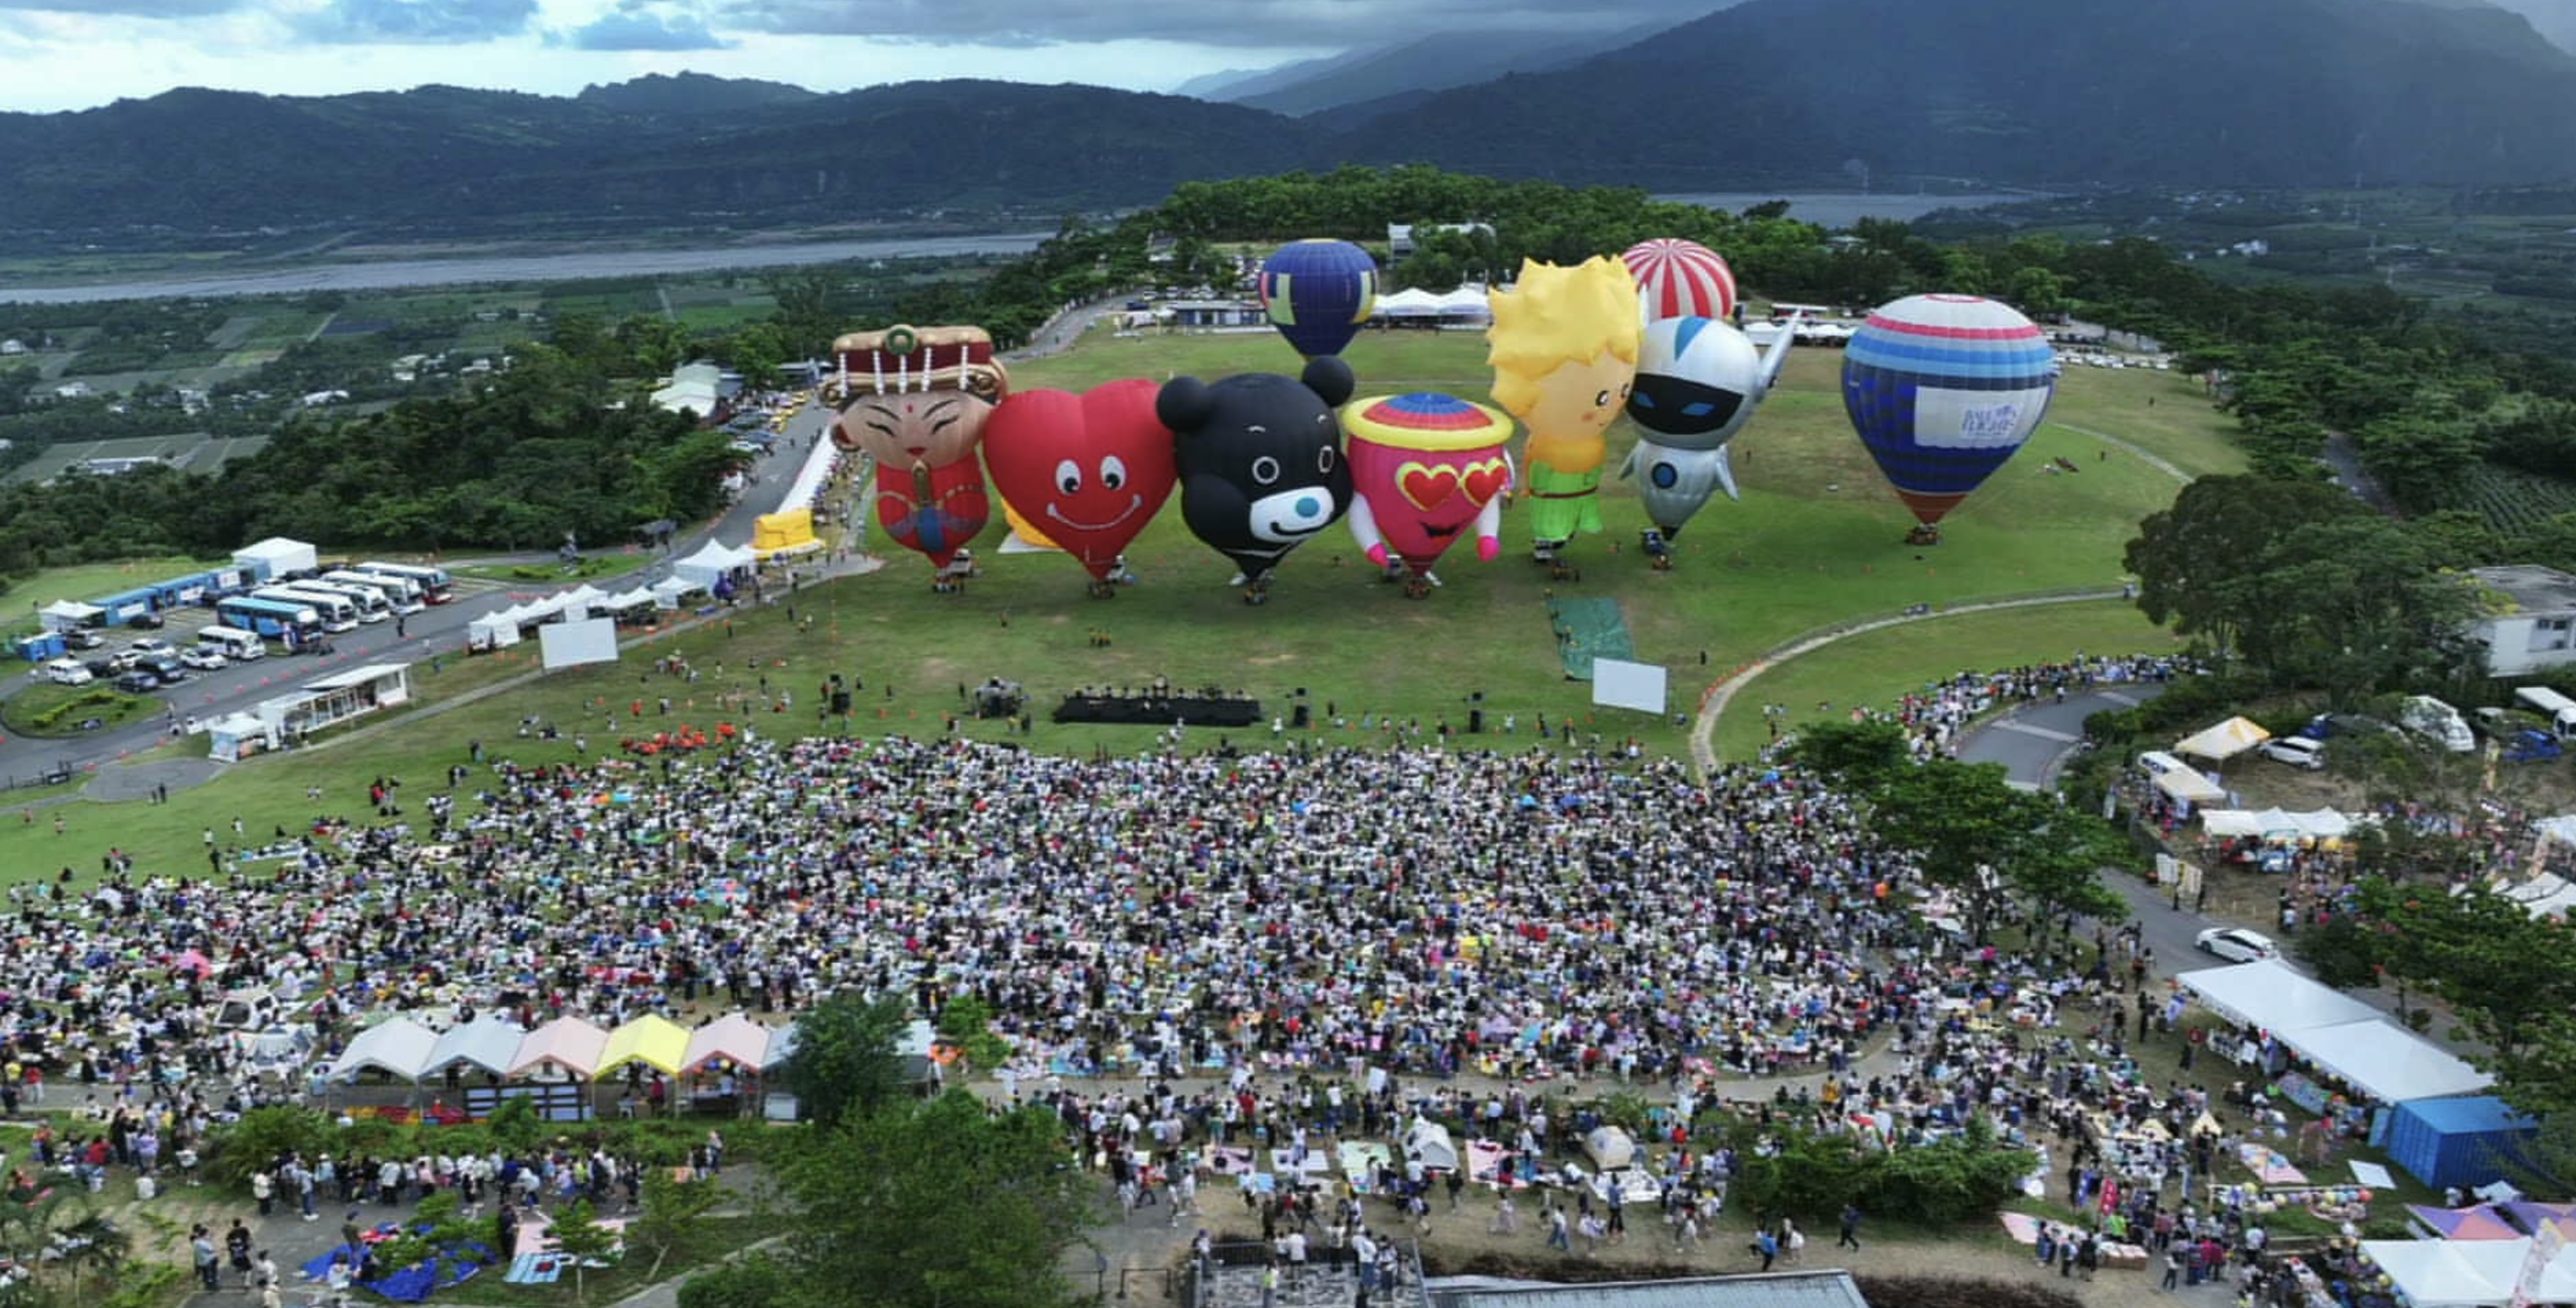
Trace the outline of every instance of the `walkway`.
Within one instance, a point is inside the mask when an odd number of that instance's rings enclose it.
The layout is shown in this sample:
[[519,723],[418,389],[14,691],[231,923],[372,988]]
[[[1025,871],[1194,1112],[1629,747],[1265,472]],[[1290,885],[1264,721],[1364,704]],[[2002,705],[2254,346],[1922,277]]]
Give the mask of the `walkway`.
[[1947,608],[1855,621],[1819,631],[1772,650],[1734,672],[1704,693],[1691,730],[1690,747],[1694,766],[1704,778],[1718,766],[1712,739],[1715,725],[1736,693],[1756,678],[1781,663],[1849,637],[1894,626],[1982,612],[2065,603],[2092,602],[2126,599],[2127,592],[2116,587],[1973,602]]

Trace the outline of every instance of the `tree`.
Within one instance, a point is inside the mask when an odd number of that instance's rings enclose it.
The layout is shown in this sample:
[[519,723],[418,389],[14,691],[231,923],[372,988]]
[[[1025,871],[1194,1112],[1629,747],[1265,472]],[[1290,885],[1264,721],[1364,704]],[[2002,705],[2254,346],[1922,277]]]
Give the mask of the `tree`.
[[1911,853],[1925,879],[1958,893],[1967,905],[1975,939],[1988,941],[1994,923],[2018,894],[2044,927],[2048,919],[2066,913],[2117,917],[2124,901],[2099,883],[2098,870],[2119,856],[2109,831],[2099,821],[2060,805],[2051,797],[2012,789],[2000,764],[1969,764],[1938,757],[1887,773],[1866,792],[1880,836],[1892,847]]
[[575,1273],[577,1302],[586,1302],[585,1269],[591,1261],[604,1259],[618,1249],[620,1236],[597,1222],[590,1200],[582,1199],[556,1215],[548,1232],[560,1251],[572,1264]]
[[677,1181],[666,1168],[646,1168],[642,1186],[643,1210],[626,1228],[630,1256],[650,1254],[651,1262],[644,1279],[657,1281],[660,1268],[673,1251],[701,1237],[705,1230],[705,1217],[726,1197],[721,1187],[708,1180]]
[[2125,567],[2139,579],[2138,606],[2154,623],[2171,624],[2183,635],[2206,637],[2218,655],[2234,653],[2246,617],[2241,587],[2259,571],[2257,560],[2282,531],[2301,523],[2334,519],[2363,512],[2349,497],[2331,486],[2248,476],[2202,477],[2181,490],[2171,508],[2147,517],[2125,549]]
[[908,1006],[893,997],[870,998],[851,991],[826,998],[800,1014],[796,1024],[797,1045],[787,1062],[773,1073],[776,1079],[822,1127],[831,1127],[849,1116],[877,1111],[904,1096],[906,1079],[895,1048],[912,1021]]
[[2571,949],[2566,927],[2552,919],[2535,917],[2515,902],[2477,887],[2453,892],[2399,886],[2374,878],[2363,884],[2359,908],[2376,932],[2378,962],[2390,975],[2425,987],[2452,1005],[2466,1033],[2485,1048],[2475,1059],[2497,1075],[2508,1097],[2521,1104],[2545,1104],[2570,1097],[2566,1074],[2576,1070],[2576,1025],[2567,1015],[2576,1009],[2576,949]]
[[1911,762],[1911,752],[1902,726],[1882,718],[1869,718],[1854,722],[1828,721],[1801,728],[1786,753],[1798,765],[1816,770],[1831,779],[1862,789]]
[[1009,1047],[991,1028],[993,1017],[991,1006],[973,993],[952,996],[941,1008],[937,1018],[937,1033],[942,1040],[963,1050],[971,1067],[994,1068],[1008,1057]]
[[776,1276],[757,1264],[724,1267],[692,1281],[683,1298],[696,1306],[751,1302],[737,1288],[747,1279],[762,1278],[775,1308],[825,1308],[851,1302],[852,1287],[865,1287],[865,1300],[876,1308],[1065,1308],[1082,1300],[1057,1271],[1063,1255],[1096,1217],[1094,1185],[1068,1158],[1063,1127],[1051,1112],[1031,1106],[996,1114],[970,1093],[956,1092],[928,1102],[904,1101],[870,1114],[850,1116],[785,1165],[783,1180],[800,1218],[777,1260],[787,1275]]

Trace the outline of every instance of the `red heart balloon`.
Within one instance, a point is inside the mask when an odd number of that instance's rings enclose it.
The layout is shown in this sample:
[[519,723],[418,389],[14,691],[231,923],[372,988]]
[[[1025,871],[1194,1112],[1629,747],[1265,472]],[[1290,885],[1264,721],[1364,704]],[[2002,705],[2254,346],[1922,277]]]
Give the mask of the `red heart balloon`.
[[1480,507],[1491,500],[1510,485],[1510,469],[1507,460],[1495,458],[1471,466],[1465,471],[1464,484],[1465,492],[1470,501]]
[[1099,579],[1106,579],[1122,554],[1169,497],[1176,480],[1173,436],[1154,415],[1158,384],[1141,378],[1110,382],[1083,393],[1044,389],[1015,392],[991,415],[984,432],[984,449],[994,485],[1008,505]]

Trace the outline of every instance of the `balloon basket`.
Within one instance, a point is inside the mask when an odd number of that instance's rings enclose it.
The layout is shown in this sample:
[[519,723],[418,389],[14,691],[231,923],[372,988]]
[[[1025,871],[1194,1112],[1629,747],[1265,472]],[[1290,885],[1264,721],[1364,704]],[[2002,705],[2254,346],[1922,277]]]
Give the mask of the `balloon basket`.
[[1417,575],[1405,578],[1403,587],[1405,596],[1409,599],[1418,600],[1427,598],[1433,589],[1431,581],[1427,577]]
[[1093,580],[1087,587],[1089,597],[1095,600],[1113,599],[1117,596],[1118,590],[1116,583],[1106,580]]
[[1935,546],[1942,543],[1941,530],[1934,524],[1919,524],[1908,532],[1904,542],[1910,546]]
[[1248,606],[1263,606],[1270,600],[1267,577],[1246,586],[1242,593],[1243,602]]

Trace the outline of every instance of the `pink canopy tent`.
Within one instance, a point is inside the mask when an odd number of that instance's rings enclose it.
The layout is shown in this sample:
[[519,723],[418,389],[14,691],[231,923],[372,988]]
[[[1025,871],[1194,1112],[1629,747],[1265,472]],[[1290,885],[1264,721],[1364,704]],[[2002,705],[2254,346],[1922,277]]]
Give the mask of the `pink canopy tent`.
[[768,1065],[768,1051],[772,1042],[772,1031],[737,1012],[728,1014],[691,1032],[682,1070],[683,1074],[696,1073],[712,1060],[723,1059],[748,1072],[758,1073]]
[[592,1024],[576,1018],[565,1017],[549,1022],[528,1033],[513,1059],[509,1074],[516,1078],[544,1065],[563,1067],[586,1081],[594,1076],[608,1043],[610,1033]]
[[2483,1204],[2454,1210],[2422,1205],[2408,1205],[2408,1211],[2424,1224],[2449,1240],[2507,1240],[2524,1238],[2524,1233],[2513,1226],[2494,1208]]

